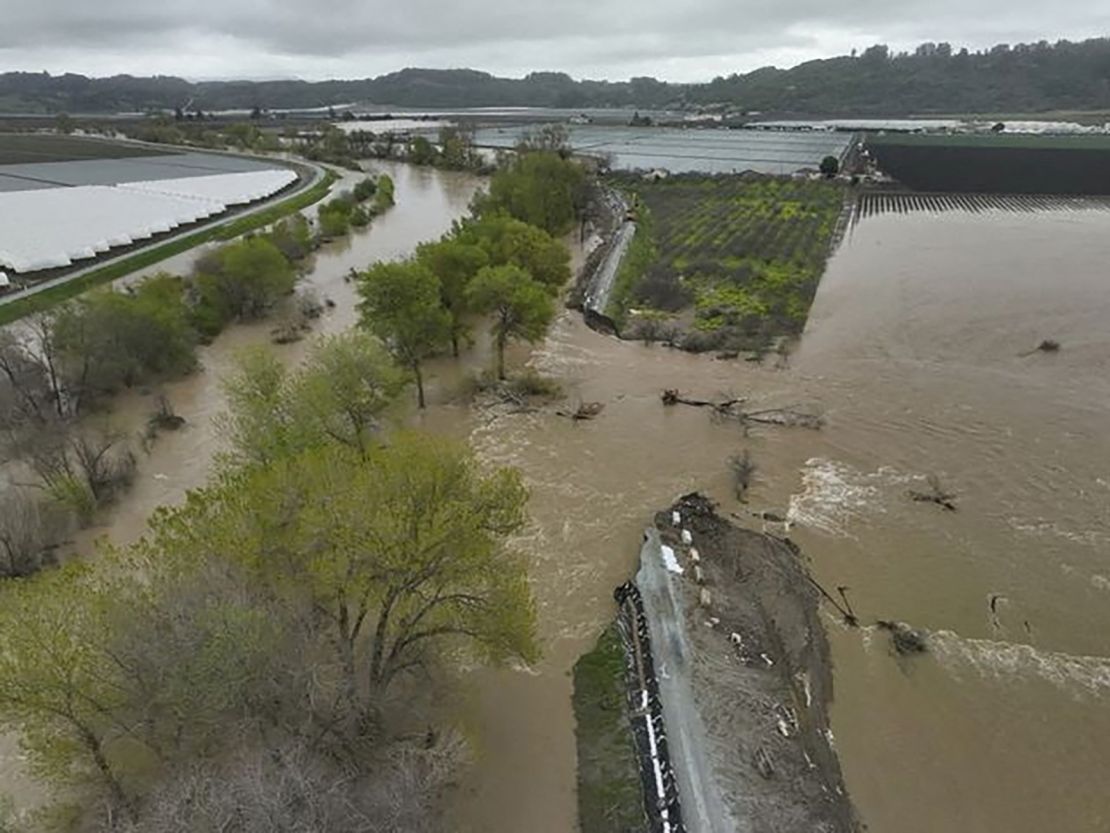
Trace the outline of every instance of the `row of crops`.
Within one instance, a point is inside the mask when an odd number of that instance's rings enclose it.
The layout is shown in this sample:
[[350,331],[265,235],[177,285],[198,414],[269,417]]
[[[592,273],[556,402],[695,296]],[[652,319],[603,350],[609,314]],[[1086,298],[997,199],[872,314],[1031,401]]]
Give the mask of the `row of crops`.
[[630,268],[619,277],[609,313],[628,328],[664,315],[691,333],[686,346],[699,350],[766,342],[775,336],[800,333],[844,212],[844,187],[829,181],[752,175],[716,177],[690,175],[652,181],[630,176],[614,177],[615,183],[635,196],[641,219]]

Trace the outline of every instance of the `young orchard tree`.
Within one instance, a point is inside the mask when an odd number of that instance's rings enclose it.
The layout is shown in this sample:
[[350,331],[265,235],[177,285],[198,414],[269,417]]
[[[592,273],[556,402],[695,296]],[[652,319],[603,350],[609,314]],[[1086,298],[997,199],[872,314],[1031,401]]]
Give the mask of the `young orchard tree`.
[[441,303],[441,287],[439,278],[425,266],[414,260],[397,262],[378,262],[358,277],[358,291],[362,299],[359,305],[362,326],[382,340],[399,363],[412,371],[416,381],[419,407],[424,408],[426,403],[422,367],[425,360],[441,351],[450,339],[452,327],[451,316]]
[[504,352],[509,340],[522,340],[534,343],[542,338],[555,313],[553,300],[545,288],[520,267],[508,265],[483,268],[470,283],[467,296],[473,310],[492,316],[493,322],[491,328],[497,352],[497,377],[502,380],[506,378]]

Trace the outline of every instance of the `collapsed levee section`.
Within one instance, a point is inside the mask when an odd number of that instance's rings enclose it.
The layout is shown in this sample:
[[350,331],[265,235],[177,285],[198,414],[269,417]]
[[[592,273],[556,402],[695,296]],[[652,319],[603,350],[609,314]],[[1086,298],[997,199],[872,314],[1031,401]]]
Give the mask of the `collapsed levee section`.
[[738,527],[717,515],[713,503],[698,495],[687,495],[657,517],[646,533],[636,580],[617,589],[628,672],[630,704],[644,790],[653,830],[685,830],[694,833],[732,833],[736,831],[821,831],[825,833],[853,833],[860,828],[844,787],[828,717],[832,680],[828,643],[818,611],[819,597],[797,549],[784,540]]
[[685,833],[677,787],[672,768],[647,623],[640,591],[633,582],[626,582],[615,590],[614,595],[619,607],[617,622],[625,649],[628,686],[628,703],[634,737],[639,756],[645,807],[652,833]]

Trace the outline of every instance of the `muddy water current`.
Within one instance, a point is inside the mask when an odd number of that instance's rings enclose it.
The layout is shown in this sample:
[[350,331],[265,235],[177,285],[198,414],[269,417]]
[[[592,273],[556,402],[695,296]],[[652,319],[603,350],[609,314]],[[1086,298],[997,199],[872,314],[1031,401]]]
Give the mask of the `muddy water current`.
[[[851,794],[871,831],[1104,831],[1110,824],[1110,436],[1106,414],[1110,399],[1110,297],[1104,265],[1110,213],[1049,211],[878,215],[860,221],[832,259],[799,346],[784,367],[724,361],[609,339],[585,328],[578,316],[564,311],[541,346],[513,357],[561,380],[570,402],[602,401],[606,408],[596,420],[576,424],[545,410],[527,413],[471,410],[451,400],[461,375],[488,360],[482,340],[461,366],[445,360],[432,369],[432,408],[418,422],[468,438],[488,462],[519,466],[531,487],[531,525],[517,543],[529,560],[545,656],[535,668],[467,672],[455,706],[475,744],[476,763],[449,798],[450,830],[501,833],[564,833],[575,830],[575,765],[570,669],[612,614],[611,588],[632,573],[642,531],[654,511],[685,491],[703,489],[753,525],[752,508],[786,514],[819,582],[845,587],[862,621],[893,617],[933,631],[930,655],[898,660],[875,628],[847,629],[828,616],[836,679],[833,727]],[[218,378],[243,344],[267,341],[267,327],[235,327],[203,351],[204,372],[166,389],[188,427],[161,438],[141,461],[137,486],[94,533],[121,542],[138,537],[151,510],[205,481],[219,442],[211,419],[222,407]],[[339,304],[319,325],[322,331],[341,331],[356,319],[344,273],[378,258],[401,256],[460,217],[478,182],[463,176],[396,166],[398,205],[349,242],[320,252],[308,281]],[[698,397],[748,396],[754,405],[820,408],[828,422],[821,432],[762,426],[748,434],[697,409],[661,406],[659,392],[669,386]],[[759,466],[747,508],[731,498],[725,459],[747,447]],[[930,473],[957,495],[957,513],[906,499]],[[137,426],[151,406],[149,395],[120,401],[114,415]],[[1060,353],[1019,356],[1047,337],[1062,343]],[[304,346],[275,348],[295,362]]]

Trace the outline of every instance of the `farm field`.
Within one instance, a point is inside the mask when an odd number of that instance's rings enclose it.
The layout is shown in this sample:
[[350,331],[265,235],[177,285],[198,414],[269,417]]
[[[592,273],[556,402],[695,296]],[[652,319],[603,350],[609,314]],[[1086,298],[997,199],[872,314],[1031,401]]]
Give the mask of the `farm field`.
[[647,338],[678,328],[683,348],[694,350],[766,348],[775,337],[800,333],[844,211],[844,188],[833,182],[747,175],[722,177],[676,176],[656,181],[628,176],[613,177],[613,184],[631,193],[638,206],[638,229],[618,276],[608,312],[626,334]]
[[23,133],[0,133],[0,165],[106,159],[115,159],[150,156],[172,156],[173,152],[93,138],[62,135]]

